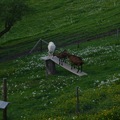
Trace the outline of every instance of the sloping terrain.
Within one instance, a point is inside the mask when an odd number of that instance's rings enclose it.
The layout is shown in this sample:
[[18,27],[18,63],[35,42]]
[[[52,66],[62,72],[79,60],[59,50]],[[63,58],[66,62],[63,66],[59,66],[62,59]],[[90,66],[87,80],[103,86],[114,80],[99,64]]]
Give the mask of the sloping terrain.
[[[120,117],[120,63],[120,37],[119,33],[120,23],[119,19],[120,17],[120,0],[86,0],[88,1],[80,0],[81,1],[75,0],[48,0],[29,0],[28,3],[31,6],[35,8],[35,13],[25,17],[14,26],[10,32],[0,39],[0,85],[2,89],[2,80],[7,78],[8,86],[8,100],[10,104],[8,108],[8,120],[61,120],[65,119],[66,120],[109,120],[118,120]],[[57,46],[59,52],[64,49],[71,53],[82,57],[85,63],[82,69],[89,75],[80,77],[70,73],[70,72],[56,65],[57,74],[53,76],[46,76],[45,71],[45,66],[44,61],[39,59],[47,54],[47,51],[32,53],[34,54],[27,54],[32,48],[35,44],[40,38],[46,40],[47,42],[54,41]],[[80,99],[79,113],[80,114],[76,113],[76,87],[79,87],[79,101]],[[2,111],[0,111],[0,119],[2,119]],[[44,46],[44,50],[46,50],[47,46]],[[0,92],[0,96],[3,94]],[[22,55],[25,56],[18,57]],[[74,44],[77,42],[78,44]]]
[[57,45],[58,46],[63,46],[63,44],[67,45],[73,43],[77,43],[85,41],[90,40],[96,39],[101,37],[110,36],[114,34],[118,34],[120,30],[120,20],[119,22],[120,14],[120,1],[118,0],[98,0],[100,1],[94,0],[86,0],[88,1],[80,0],[81,1],[75,0],[65,0],[67,1],[61,0],[55,0],[57,1],[52,0],[46,1],[48,0],[29,0],[28,3],[29,6],[34,9],[34,14],[33,12],[30,14],[24,17],[21,21],[17,22],[15,26],[10,30],[10,32],[5,35],[1,38],[0,39],[0,55],[1,53],[0,59],[6,58],[6,56],[10,57],[12,55],[13,58],[16,55],[27,53],[34,45],[40,38],[49,42],[50,41],[54,41]]
[[[103,39],[99,39],[99,41],[92,41],[80,44],[78,49],[76,45],[67,47],[65,48],[71,53],[83,57],[84,63],[83,70],[89,75],[81,77],[75,75],[56,65],[58,71],[56,75],[52,76],[46,76],[45,70],[45,66],[44,61],[39,58],[46,55],[46,52],[41,54],[39,53],[28,56],[7,62],[0,63],[0,76],[1,80],[7,79],[8,85],[8,101],[12,103],[8,106],[8,116],[9,120],[38,120],[55,119],[60,120],[65,119],[69,120],[70,119],[90,119],[94,120],[99,119],[109,119],[114,120],[119,119],[120,115],[120,94],[119,90],[120,86],[120,43],[120,37],[112,36],[114,37],[110,37]],[[76,87],[79,86],[80,114],[76,114]],[[3,81],[0,81],[1,86]],[[2,117],[2,111],[0,114]]]

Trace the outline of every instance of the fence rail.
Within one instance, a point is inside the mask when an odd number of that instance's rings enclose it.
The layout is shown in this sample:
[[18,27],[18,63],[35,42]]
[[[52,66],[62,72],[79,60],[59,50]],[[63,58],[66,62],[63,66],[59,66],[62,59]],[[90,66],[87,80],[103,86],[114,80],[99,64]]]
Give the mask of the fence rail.
[[[118,29],[113,29],[110,31],[101,33],[91,36],[88,37],[90,38],[83,38],[85,37],[81,38],[81,40],[72,41],[71,43],[66,44],[64,45],[77,44],[77,48],[79,48],[79,44],[82,42],[85,42],[100,38],[104,38],[108,36],[116,34],[114,35],[118,37],[120,33],[120,28],[116,28]],[[42,53],[43,49],[43,43],[48,45],[48,42],[44,40],[43,40],[40,38],[33,47],[30,51],[29,53],[30,55],[33,51],[38,45],[40,42],[40,50]],[[59,47],[61,46],[60,44]]]
[[44,41],[46,40],[39,39],[32,49],[31,49],[29,53],[31,54],[32,52],[38,45],[40,42],[40,50],[42,53],[43,49],[43,43],[48,45],[48,42]]

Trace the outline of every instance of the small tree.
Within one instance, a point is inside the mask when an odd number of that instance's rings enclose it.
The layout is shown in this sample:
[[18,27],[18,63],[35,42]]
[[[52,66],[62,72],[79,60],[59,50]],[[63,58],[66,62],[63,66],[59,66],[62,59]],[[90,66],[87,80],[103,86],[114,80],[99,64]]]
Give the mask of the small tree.
[[21,20],[24,15],[29,12],[30,9],[27,5],[24,0],[0,0],[0,21],[2,21],[4,25],[4,27],[2,31],[0,31],[0,37],[4,35],[6,33],[11,29],[13,25],[15,25],[16,22]]

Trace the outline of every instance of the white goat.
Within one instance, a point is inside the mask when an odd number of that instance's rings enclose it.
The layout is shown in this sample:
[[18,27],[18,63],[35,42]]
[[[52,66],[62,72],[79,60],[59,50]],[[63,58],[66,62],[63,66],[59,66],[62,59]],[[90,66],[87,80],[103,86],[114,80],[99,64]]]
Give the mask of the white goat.
[[53,54],[56,48],[55,44],[53,42],[49,42],[48,47],[48,52],[49,56],[53,56]]

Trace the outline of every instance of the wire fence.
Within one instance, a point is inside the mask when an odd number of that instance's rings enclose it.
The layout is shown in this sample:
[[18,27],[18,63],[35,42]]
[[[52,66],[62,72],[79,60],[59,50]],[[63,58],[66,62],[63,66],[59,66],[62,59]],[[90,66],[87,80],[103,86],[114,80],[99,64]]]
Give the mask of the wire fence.
[[[43,50],[48,44],[48,42],[44,40],[41,39],[40,38],[30,51],[29,53],[30,55],[33,51],[37,51],[38,48],[39,50],[39,51],[43,52]],[[39,45],[41,46],[38,46]]]
[[[82,42],[86,42],[92,40],[103,38],[113,35],[114,35],[118,38],[120,32],[120,28],[115,29],[108,32],[101,33],[94,36],[91,36],[87,38],[83,38],[83,40],[81,37],[81,40],[75,41],[71,42],[71,43],[65,45],[73,44],[73,42],[76,44],[77,44],[77,48],[79,48],[79,44]],[[47,49],[48,42],[44,40],[40,39],[39,39],[30,51],[29,54],[31,54],[33,52],[38,51],[43,52],[43,50]],[[61,46],[60,44],[59,46]]]

